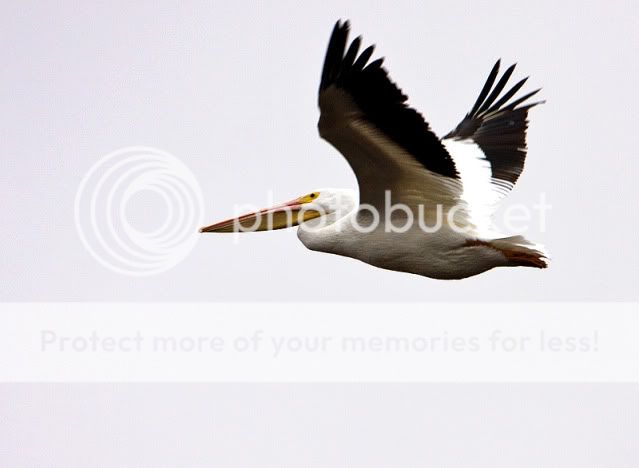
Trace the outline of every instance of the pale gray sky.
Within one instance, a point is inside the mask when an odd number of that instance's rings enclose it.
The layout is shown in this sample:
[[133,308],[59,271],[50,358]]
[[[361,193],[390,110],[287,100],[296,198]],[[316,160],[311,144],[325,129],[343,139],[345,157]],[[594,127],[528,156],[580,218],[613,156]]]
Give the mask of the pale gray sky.
[[19,384],[0,386],[0,410],[12,426],[0,428],[0,462],[3,466],[126,467],[173,467],[300,468],[342,468],[435,467],[476,468],[601,467],[636,468],[639,449],[632,436],[637,433],[639,401],[637,384],[478,384],[400,385],[342,384],[308,385],[104,384]]
[[[130,2],[91,4],[71,1],[5,4],[1,20],[3,72],[0,76],[0,115],[2,247],[1,300],[89,300],[637,300],[637,222],[632,206],[639,194],[632,167],[639,154],[636,127],[638,52],[636,3],[628,1],[444,2]],[[331,28],[337,18],[350,18],[354,35],[362,34],[366,42],[376,43],[393,77],[440,135],[452,128],[470,107],[496,58],[519,63],[515,77],[530,75],[530,88],[542,86],[547,104],[532,111],[527,166],[508,202],[534,204],[542,191],[552,205],[545,233],[531,231],[528,236],[548,246],[554,260],[549,270],[498,269],[467,280],[446,282],[381,270],[350,259],[307,251],[291,230],[248,235],[236,246],[231,237],[204,236],[185,260],[167,273],[141,279],[119,275],[99,265],[80,244],[73,217],[74,195],[83,176],[101,156],[127,145],[149,145],[174,154],[193,171],[203,189],[207,223],[229,216],[235,203],[265,204],[268,190],[282,201],[321,187],[355,187],[355,178],[341,156],[318,136],[316,98],[320,69]],[[132,208],[143,223],[161,224],[162,209]]]

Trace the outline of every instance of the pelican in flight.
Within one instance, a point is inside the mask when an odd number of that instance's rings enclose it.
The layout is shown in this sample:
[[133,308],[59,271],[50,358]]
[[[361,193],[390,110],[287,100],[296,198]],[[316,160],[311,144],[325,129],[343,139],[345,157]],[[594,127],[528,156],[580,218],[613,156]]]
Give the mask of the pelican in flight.
[[360,52],[361,36],[348,43],[349,22],[338,21],[333,30],[326,53],[319,89],[319,134],[344,156],[356,175],[359,190],[337,189],[319,189],[283,204],[203,227],[200,232],[264,231],[299,225],[298,237],[308,249],[355,258],[380,268],[411,273],[438,279],[462,279],[501,266],[547,267],[547,258],[541,246],[533,244],[520,235],[504,236],[493,227],[491,218],[497,204],[513,187],[522,172],[526,155],[526,133],[529,110],[541,102],[528,102],[538,90],[514,98],[527,79],[522,79],[502,94],[516,66],[510,66],[498,79],[500,60],[494,65],[472,108],[455,128],[441,139],[436,136],[420,113],[407,104],[407,97],[389,77],[382,58],[371,61],[374,45]]

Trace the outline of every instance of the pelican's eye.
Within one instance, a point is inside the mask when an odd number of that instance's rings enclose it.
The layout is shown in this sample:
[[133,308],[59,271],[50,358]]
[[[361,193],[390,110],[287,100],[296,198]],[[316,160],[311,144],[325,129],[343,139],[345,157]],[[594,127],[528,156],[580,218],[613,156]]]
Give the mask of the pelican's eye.
[[319,192],[313,192],[311,193],[301,197],[300,200],[301,203],[309,203],[315,200],[319,197]]

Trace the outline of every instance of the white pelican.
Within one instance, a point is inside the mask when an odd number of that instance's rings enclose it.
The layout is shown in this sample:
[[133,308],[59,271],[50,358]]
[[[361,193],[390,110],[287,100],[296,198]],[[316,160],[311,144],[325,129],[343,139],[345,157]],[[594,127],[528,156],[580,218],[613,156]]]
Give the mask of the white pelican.
[[502,236],[492,228],[491,217],[496,203],[511,190],[522,172],[526,155],[527,111],[541,102],[526,103],[539,89],[511,101],[527,79],[521,80],[501,95],[516,65],[510,66],[496,83],[500,62],[496,63],[472,108],[455,129],[441,139],[432,132],[420,113],[407,105],[407,96],[390,80],[381,58],[370,62],[374,45],[360,52],[361,36],[348,45],[349,23],[337,21],[326,52],[319,90],[319,134],[345,156],[356,176],[360,190],[320,189],[286,203],[201,228],[201,232],[261,231],[299,225],[298,237],[307,248],[354,258],[381,268],[412,273],[438,279],[461,279],[500,266],[522,266],[545,268],[548,262],[544,251],[521,236]]

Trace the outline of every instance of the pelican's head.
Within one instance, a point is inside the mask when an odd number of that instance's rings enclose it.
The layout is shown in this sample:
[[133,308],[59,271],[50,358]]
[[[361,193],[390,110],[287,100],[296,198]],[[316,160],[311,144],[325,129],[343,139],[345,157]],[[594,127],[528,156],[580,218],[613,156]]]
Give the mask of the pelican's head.
[[355,208],[357,201],[357,197],[355,191],[347,189],[332,189],[328,188],[316,190],[284,203],[233,218],[201,228],[199,232],[215,232],[220,233],[265,231],[292,227],[302,224],[309,227],[317,228],[334,223],[338,219],[344,216]]

